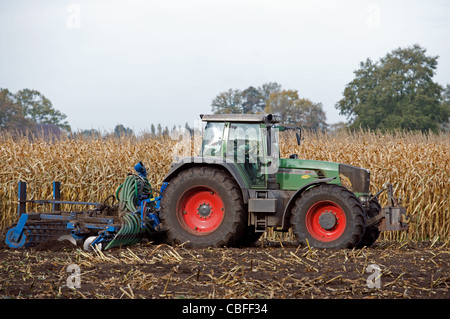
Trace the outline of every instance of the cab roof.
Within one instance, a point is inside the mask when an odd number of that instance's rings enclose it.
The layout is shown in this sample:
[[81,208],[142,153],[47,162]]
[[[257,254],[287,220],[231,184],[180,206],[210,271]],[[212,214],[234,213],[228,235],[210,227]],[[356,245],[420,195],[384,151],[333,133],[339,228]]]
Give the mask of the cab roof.
[[280,119],[278,115],[268,114],[200,114],[201,121],[212,122],[239,122],[268,123],[279,123]]

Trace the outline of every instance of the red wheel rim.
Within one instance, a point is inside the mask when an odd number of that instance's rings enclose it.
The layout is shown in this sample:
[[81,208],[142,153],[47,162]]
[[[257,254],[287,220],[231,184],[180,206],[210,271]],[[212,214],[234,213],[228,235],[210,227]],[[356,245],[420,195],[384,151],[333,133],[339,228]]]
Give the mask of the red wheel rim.
[[337,204],[331,201],[320,201],[311,206],[306,215],[306,227],[309,233],[316,239],[323,242],[329,242],[337,239],[344,233],[346,226],[346,217],[342,208]]
[[208,187],[200,186],[202,187],[195,187],[188,190],[182,195],[178,203],[178,208],[177,215],[180,222],[184,229],[193,234],[200,236],[209,234],[213,232],[221,225],[224,215],[225,207],[221,198],[214,190]]

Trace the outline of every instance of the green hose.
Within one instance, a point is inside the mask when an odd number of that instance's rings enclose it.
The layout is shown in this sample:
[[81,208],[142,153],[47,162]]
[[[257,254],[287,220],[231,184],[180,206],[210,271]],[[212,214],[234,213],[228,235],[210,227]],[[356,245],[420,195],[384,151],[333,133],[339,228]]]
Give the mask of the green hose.
[[147,179],[136,175],[128,175],[125,179],[124,183],[119,186],[116,191],[116,197],[119,202],[119,210],[126,213],[122,215],[123,224],[121,228],[111,241],[108,244],[105,249],[109,249],[114,247],[126,245],[132,245],[138,243],[145,236],[148,231],[147,227],[142,228],[140,214],[136,213],[139,209],[137,202],[140,194],[144,194],[152,197],[153,195],[151,186]]
[[119,201],[119,208],[124,211],[134,212],[138,210],[138,208],[136,205],[138,198],[138,194],[147,194],[152,198],[152,189],[150,184],[147,179],[136,175],[128,175],[125,180],[124,183],[119,186],[116,191],[116,197]]

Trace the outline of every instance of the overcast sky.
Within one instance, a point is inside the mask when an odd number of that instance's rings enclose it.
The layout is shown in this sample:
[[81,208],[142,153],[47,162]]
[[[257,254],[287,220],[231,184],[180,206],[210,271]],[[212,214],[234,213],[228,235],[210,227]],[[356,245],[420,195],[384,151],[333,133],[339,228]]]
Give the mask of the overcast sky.
[[211,102],[216,95],[231,88],[243,89],[269,82],[278,82],[285,89],[297,89],[301,97],[322,103],[329,123],[345,120],[333,106],[341,98],[345,85],[353,79],[353,72],[366,57],[376,60],[394,49],[418,44],[427,49],[427,54],[440,56],[435,80],[443,86],[450,82],[450,0],[371,1],[357,0],[340,1],[296,0],[210,0],[112,1],[78,0],[64,1],[0,0],[0,86],[13,92],[25,88],[36,89],[52,101],[54,107],[67,115],[67,119],[73,130],[90,129],[112,130],[119,123],[137,131],[149,130],[151,123],[171,127],[189,122],[192,126],[199,113],[211,113]]

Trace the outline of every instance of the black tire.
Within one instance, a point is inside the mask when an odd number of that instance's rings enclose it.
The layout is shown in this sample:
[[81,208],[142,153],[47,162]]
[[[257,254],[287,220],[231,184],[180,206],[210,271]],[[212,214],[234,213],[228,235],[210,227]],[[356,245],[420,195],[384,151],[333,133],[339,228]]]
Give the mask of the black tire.
[[[363,248],[364,246],[368,247],[372,246],[379,237],[381,232],[380,231],[378,227],[378,224],[375,224],[366,228],[366,230],[362,238],[360,243],[356,246],[359,248]],[[381,211],[381,206],[378,201],[377,198],[375,198],[369,202],[369,206],[367,210],[367,217],[370,218],[377,216]]]
[[165,191],[161,204],[160,219],[167,238],[170,243],[179,244],[185,243],[191,247],[218,247],[234,245],[242,235],[247,222],[241,189],[231,176],[222,170],[210,167],[194,167],[183,171],[170,181]]
[[317,248],[352,248],[359,244],[365,231],[366,220],[365,216],[365,212],[358,198],[351,192],[342,186],[327,184],[321,184],[305,191],[296,201],[291,213],[291,223],[293,228],[293,232],[298,242],[303,245],[307,245],[307,240],[310,246]]

